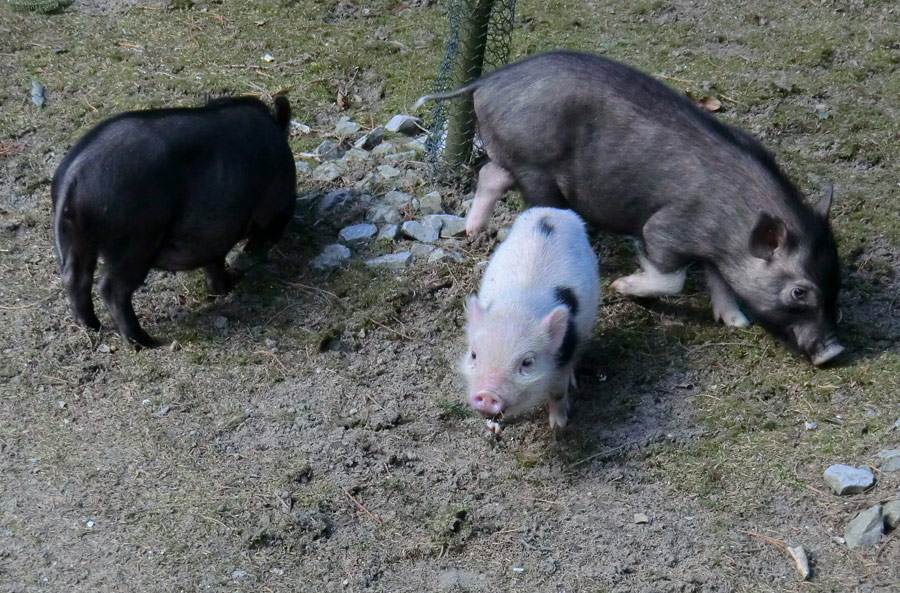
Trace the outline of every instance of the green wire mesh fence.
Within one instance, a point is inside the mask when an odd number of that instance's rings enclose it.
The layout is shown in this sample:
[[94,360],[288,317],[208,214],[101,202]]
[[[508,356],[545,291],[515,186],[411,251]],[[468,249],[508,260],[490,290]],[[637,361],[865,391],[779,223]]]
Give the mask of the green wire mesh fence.
[[[516,0],[451,0],[449,8],[449,39],[433,92],[442,92],[455,89],[506,63],[510,53]],[[432,113],[432,123],[426,146],[429,159],[439,170],[450,171],[462,165],[470,164],[474,157],[473,142],[475,134],[475,118],[471,95],[435,103]]]

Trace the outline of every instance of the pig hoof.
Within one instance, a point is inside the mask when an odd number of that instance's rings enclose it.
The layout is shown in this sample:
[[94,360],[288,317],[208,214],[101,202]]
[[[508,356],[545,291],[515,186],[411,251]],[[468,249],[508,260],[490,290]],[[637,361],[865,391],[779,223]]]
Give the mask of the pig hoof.
[[640,284],[638,274],[631,275],[619,278],[610,285],[610,289],[622,295],[633,295],[641,293],[636,285]]
[[551,429],[555,428],[562,429],[567,425],[568,419],[568,403],[564,400],[559,401],[553,401],[549,402],[549,420]]
[[722,321],[727,327],[748,327],[750,323],[746,316],[741,312],[737,310],[732,311],[720,312],[715,312],[715,318]]

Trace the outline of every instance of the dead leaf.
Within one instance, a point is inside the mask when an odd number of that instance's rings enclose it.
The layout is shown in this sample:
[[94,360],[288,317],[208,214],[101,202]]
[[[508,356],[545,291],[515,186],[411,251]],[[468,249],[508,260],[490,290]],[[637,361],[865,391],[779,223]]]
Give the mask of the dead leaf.
[[336,101],[337,105],[342,109],[345,107],[344,94],[340,91],[337,92]]
[[721,110],[722,105],[721,101],[715,97],[709,96],[705,96],[697,101],[699,105],[709,111],[714,112]]
[[21,152],[23,149],[22,145],[18,142],[6,140],[0,140],[0,156],[10,156],[17,153]]
[[265,25],[267,21],[265,20],[259,20],[254,22],[257,27],[261,27]]

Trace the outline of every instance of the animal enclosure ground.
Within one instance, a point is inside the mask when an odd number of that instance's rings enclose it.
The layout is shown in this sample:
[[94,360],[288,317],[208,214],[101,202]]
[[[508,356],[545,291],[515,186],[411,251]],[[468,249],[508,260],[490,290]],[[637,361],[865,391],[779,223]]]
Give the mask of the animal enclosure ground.
[[[878,473],[874,490],[843,498],[829,493],[821,474],[830,464],[873,465],[881,448],[900,448],[900,354],[900,71],[900,9],[886,1],[729,2],[665,1],[519,2],[515,22],[514,57],[560,47],[597,51],[627,62],[698,98],[715,95],[724,105],[720,117],[753,133],[774,151],[791,178],[811,197],[832,180],[836,187],[832,213],[844,271],[840,333],[849,351],[837,365],[815,369],[760,330],[715,326],[699,277],[691,276],[685,296],[641,303],[606,294],[592,342],[582,363],[570,427],[555,436],[541,411],[507,427],[498,441],[467,408],[455,363],[462,350],[463,298],[474,290],[500,224],[510,224],[514,205],[503,210],[486,237],[457,243],[467,259],[461,264],[417,264],[406,272],[373,272],[355,263],[331,274],[314,271],[307,262],[337,236],[337,224],[304,207],[269,260],[248,270],[230,296],[207,301],[201,273],[153,273],[134,301],[138,316],[149,333],[176,345],[137,353],[123,346],[103,309],[99,334],[74,326],[60,285],[53,247],[48,180],[65,152],[91,125],[123,109],[200,104],[207,94],[288,92],[297,118],[314,131],[290,137],[296,155],[316,147],[344,114],[370,128],[409,108],[436,75],[446,37],[446,2],[392,0],[153,2],[77,1],[48,16],[0,8],[0,470],[0,591],[570,591],[627,592],[900,591],[900,538],[893,533],[873,547],[853,552],[833,540],[858,510],[900,496],[900,474]],[[627,241],[596,237],[604,285],[636,265]],[[805,546],[813,568],[808,582],[801,582],[787,553],[750,532]],[[424,183],[416,194],[438,189],[457,214],[470,192]],[[29,98],[32,79],[47,87],[47,104],[40,110]],[[300,175],[298,193],[339,186],[318,186]]]

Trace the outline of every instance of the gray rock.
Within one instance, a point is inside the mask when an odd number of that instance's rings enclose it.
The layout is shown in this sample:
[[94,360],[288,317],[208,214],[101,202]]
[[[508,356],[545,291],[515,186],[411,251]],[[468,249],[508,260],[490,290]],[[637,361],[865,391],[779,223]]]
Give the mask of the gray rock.
[[884,449],[877,454],[877,457],[883,460],[878,468],[883,472],[892,472],[900,470],[900,449]]
[[333,162],[326,162],[315,168],[312,174],[313,181],[331,182],[340,177],[341,171],[337,165]]
[[412,252],[406,251],[398,253],[389,254],[369,259],[365,261],[365,266],[376,268],[401,269],[410,265],[413,260]]
[[350,258],[351,254],[349,248],[344,245],[338,244],[333,244],[325,247],[321,254],[311,260],[311,265],[315,268],[321,270],[331,269],[339,266]]
[[361,149],[355,148],[350,148],[345,154],[343,158],[349,161],[366,161],[371,159],[372,155],[367,151]]
[[44,86],[37,81],[32,81],[31,100],[37,107],[41,108],[44,106],[46,99],[46,90]]
[[384,164],[377,167],[376,170],[381,177],[385,179],[393,179],[402,176],[404,172],[388,164]]
[[416,259],[426,257],[436,250],[435,246],[424,243],[415,243],[410,247],[410,251]]
[[347,206],[353,201],[353,193],[351,189],[347,188],[340,188],[328,192],[322,199],[319,205],[319,211],[323,213]]
[[388,224],[382,228],[377,237],[377,240],[385,239],[390,241],[394,241],[397,237],[399,233],[399,224]]
[[298,173],[307,174],[310,170],[310,166],[308,162],[300,160],[295,161],[295,168]]
[[381,126],[375,128],[368,133],[361,137],[354,143],[354,147],[363,150],[370,151],[379,145],[382,141],[385,135],[385,129]]
[[228,323],[228,319],[226,317],[219,315],[214,320],[214,324],[217,329],[223,329],[227,327]]
[[887,527],[891,529],[897,528],[900,523],[900,499],[887,502],[882,506],[882,516]]
[[378,181],[375,174],[370,172],[366,174],[363,178],[355,183],[353,187],[359,191],[372,191],[377,185]]
[[367,213],[367,218],[370,222],[378,224],[379,223],[398,224],[402,221],[402,216],[397,208],[387,203],[382,203],[374,205]]
[[419,211],[425,214],[438,214],[443,213],[443,210],[440,193],[436,191],[433,191],[419,198]]
[[397,132],[411,136],[418,134],[422,128],[418,125],[419,119],[418,117],[401,114],[396,114],[385,126],[386,131]]
[[874,485],[874,475],[868,470],[840,464],[835,464],[826,469],[823,476],[825,481],[837,495],[853,494],[861,492]]
[[435,215],[441,222],[441,229],[440,234],[441,238],[451,238],[465,235],[465,218],[446,214]]
[[393,144],[388,142],[384,142],[372,149],[371,153],[375,156],[382,156],[390,154],[397,152],[397,148]]
[[387,203],[396,208],[401,209],[410,207],[415,208],[418,206],[418,202],[414,197],[407,193],[397,190],[393,190],[386,193],[383,199]]
[[883,531],[884,523],[881,505],[875,505],[857,514],[846,526],[844,532],[844,538],[849,549],[852,549],[872,545],[880,541]]
[[418,155],[415,151],[409,150],[411,151],[394,152],[396,153],[385,155],[383,158],[384,161],[390,163],[400,163],[416,159]]
[[510,225],[499,229],[498,228],[497,235],[497,239],[501,242],[505,240],[508,236],[511,229]]
[[441,248],[437,248],[428,255],[427,259],[428,263],[435,263],[443,261],[464,262],[465,260],[464,256],[457,252],[452,250],[448,250]]
[[419,153],[424,153],[426,150],[426,144],[428,137],[427,135],[422,135],[406,143],[406,147],[415,151]]
[[232,572],[232,579],[237,580],[241,580],[246,579],[249,577],[249,573],[247,571],[241,570],[236,570]]
[[374,224],[364,223],[344,227],[339,233],[339,239],[345,243],[352,245],[362,243],[372,238],[377,232],[377,228]]
[[900,417],[898,417],[893,426],[894,429],[900,429]]
[[403,223],[401,230],[404,235],[417,241],[425,243],[432,243],[437,240],[439,233],[439,229],[431,225],[424,224],[418,221],[412,220]]
[[337,136],[344,138],[351,136],[357,133],[361,128],[360,124],[353,121],[347,116],[342,116],[336,125],[334,131]]
[[342,145],[331,140],[326,139],[321,142],[319,146],[314,149],[314,153],[325,160],[333,160],[340,159],[345,154],[346,150]]

